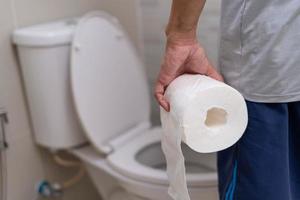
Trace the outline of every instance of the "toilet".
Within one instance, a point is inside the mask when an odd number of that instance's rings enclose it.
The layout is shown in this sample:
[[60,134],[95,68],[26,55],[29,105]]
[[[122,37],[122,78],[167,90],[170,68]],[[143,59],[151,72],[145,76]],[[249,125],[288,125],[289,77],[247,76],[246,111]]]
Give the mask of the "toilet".
[[[13,41],[17,48],[28,102],[35,140],[37,144],[52,151],[65,150],[77,156],[84,164],[91,178],[103,200],[171,200],[167,193],[168,187],[168,181],[166,171],[166,164],[160,143],[162,131],[161,127],[153,127],[150,122],[150,96],[143,65],[123,29],[116,18],[106,13],[98,11],[89,13],[83,17],[68,19],[19,29],[13,32]],[[192,200],[218,200],[217,187],[216,158],[215,154],[200,154],[193,151],[186,145],[182,144],[187,170],[187,182],[190,195]]]

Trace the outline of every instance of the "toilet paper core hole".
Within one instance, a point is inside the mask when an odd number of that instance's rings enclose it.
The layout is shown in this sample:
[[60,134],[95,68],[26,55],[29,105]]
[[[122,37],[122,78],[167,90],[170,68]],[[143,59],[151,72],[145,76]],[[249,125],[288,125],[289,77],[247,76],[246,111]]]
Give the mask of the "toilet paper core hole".
[[210,128],[216,128],[225,125],[227,122],[227,114],[226,110],[217,107],[213,107],[208,110],[207,111],[205,122],[205,125]]

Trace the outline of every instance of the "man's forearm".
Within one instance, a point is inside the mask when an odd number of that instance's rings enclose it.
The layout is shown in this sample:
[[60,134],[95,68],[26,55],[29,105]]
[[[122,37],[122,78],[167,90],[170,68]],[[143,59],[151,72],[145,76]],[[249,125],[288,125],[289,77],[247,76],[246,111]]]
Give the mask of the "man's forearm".
[[171,13],[168,25],[166,29],[166,34],[168,37],[183,38],[196,38],[196,33],[197,25],[199,18],[199,17],[205,4],[205,0],[173,0],[171,11]]

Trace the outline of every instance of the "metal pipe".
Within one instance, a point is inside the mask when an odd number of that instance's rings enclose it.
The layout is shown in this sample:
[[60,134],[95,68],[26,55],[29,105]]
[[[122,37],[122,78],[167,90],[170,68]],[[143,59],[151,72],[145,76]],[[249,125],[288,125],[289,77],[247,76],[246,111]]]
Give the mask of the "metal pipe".
[[75,167],[79,168],[77,173],[72,177],[68,180],[64,181],[62,184],[63,189],[66,189],[74,185],[80,181],[83,177],[85,174],[85,169],[82,163],[78,161],[76,161],[66,160],[62,158],[56,154],[55,156],[54,154],[54,161],[59,165],[65,167]]

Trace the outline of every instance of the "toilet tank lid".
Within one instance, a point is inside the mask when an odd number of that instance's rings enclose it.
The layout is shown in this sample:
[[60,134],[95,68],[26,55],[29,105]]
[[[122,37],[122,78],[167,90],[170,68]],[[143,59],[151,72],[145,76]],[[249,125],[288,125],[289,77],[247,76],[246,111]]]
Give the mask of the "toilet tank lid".
[[57,45],[70,44],[71,43],[74,30],[78,22],[78,18],[70,18],[54,22],[36,25],[15,30],[12,37],[13,43],[19,46],[30,46],[34,47],[39,46],[50,46]]

